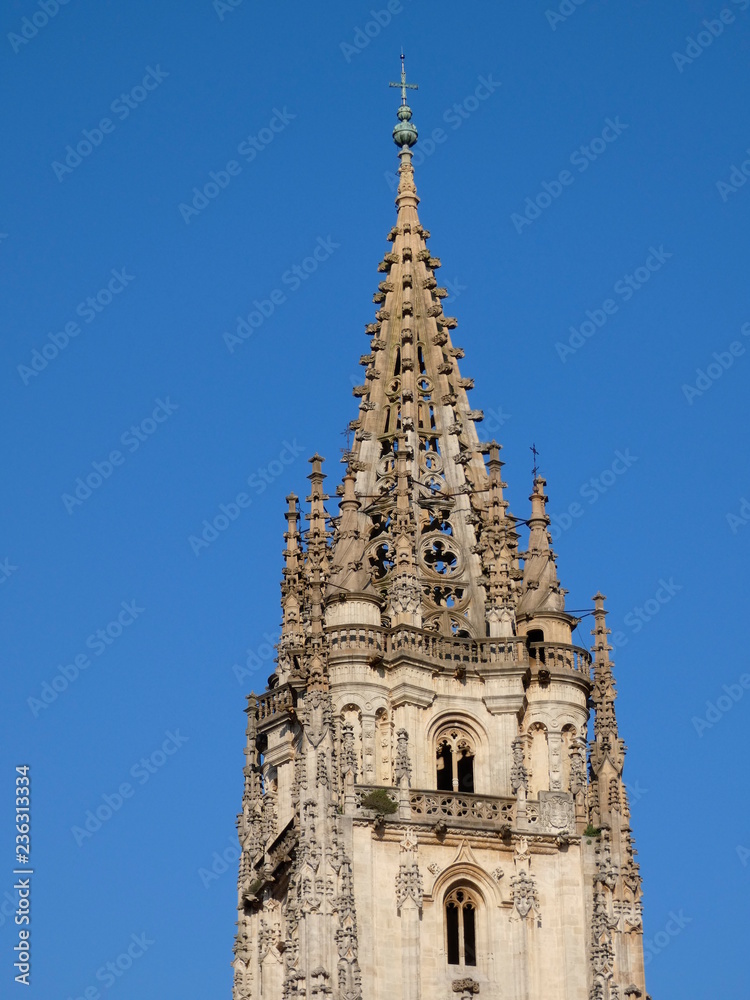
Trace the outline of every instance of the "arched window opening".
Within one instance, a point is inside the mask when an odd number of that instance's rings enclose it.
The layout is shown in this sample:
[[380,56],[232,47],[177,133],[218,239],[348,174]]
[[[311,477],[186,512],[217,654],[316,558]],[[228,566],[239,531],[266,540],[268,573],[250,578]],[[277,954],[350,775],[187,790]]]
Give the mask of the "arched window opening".
[[473,793],[474,789],[473,756],[464,754],[457,759],[457,771],[459,790],[468,793]]
[[474,747],[468,736],[457,727],[443,732],[437,742],[436,763],[437,790],[470,793],[474,793]]
[[394,376],[399,376],[401,373],[401,354],[400,349],[397,349],[396,354],[394,369]]
[[444,742],[438,749],[437,754],[437,790],[442,791],[453,791],[453,784],[452,749],[448,743]]
[[446,938],[446,952],[448,964],[454,965],[477,966],[476,948],[476,916],[477,904],[472,892],[463,888],[458,888],[453,890],[446,899],[445,908]]
[[419,370],[421,374],[424,374],[426,370],[422,345],[418,343],[418,356]]
[[540,629],[531,629],[527,635],[527,642],[529,649],[529,654],[531,659],[538,660],[538,662],[543,664],[545,661],[545,652],[543,648],[537,649],[532,648],[534,644],[540,643],[544,643],[544,632]]

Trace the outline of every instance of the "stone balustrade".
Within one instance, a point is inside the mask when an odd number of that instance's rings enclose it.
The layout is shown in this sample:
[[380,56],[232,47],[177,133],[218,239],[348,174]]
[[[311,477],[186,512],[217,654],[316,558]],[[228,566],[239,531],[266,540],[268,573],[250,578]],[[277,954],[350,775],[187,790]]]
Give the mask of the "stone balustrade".
[[[516,802],[514,798],[442,791],[409,789],[408,794],[411,820],[436,822],[441,820],[451,825],[463,824],[485,828],[497,828],[507,824],[513,826]],[[363,809],[362,802],[373,792],[384,793],[397,804],[400,800],[401,790],[393,787],[355,785],[355,806],[357,811],[374,812]],[[399,814],[394,811],[394,818]]]
[[368,626],[346,626],[329,626],[325,629],[331,654],[353,651],[369,652],[383,659],[395,658],[399,653],[449,664],[466,666],[485,664],[498,664],[513,665],[525,662],[526,654],[523,639],[518,637],[473,639],[444,636],[431,631],[403,626],[393,630]]
[[589,674],[591,663],[591,655],[586,649],[570,644],[542,642],[529,644],[528,651],[529,660],[540,667],[545,667],[550,670],[566,670]]
[[279,715],[287,713],[294,708],[294,696],[290,686],[286,684],[266,691],[264,694],[256,696],[256,718],[259,725],[271,720]]

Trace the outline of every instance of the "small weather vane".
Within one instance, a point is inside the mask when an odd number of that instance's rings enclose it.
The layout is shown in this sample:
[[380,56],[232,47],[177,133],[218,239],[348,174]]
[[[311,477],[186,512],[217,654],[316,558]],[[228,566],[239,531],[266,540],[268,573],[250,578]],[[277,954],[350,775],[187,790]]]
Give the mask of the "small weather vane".
[[530,448],[532,452],[534,459],[533,472],[533,476],[535,480],[538,475],[539,470],[538,463],[539,452],[536,448],[534,442]]
[[401,78],[400,82],[390,82],[389,87],[400,87],[402,92],[402,105],[407,106],[407,97],[406,93],[407,89],[418,89],[418,85],[409,83],[406,82],[405,64],[405,57],[402,51],[401,56]]
[[346,439],[346,449],[341,449],[342,453],[348,456],[351,452],[351,437],[352,431],[351,427],[347,425],[346,429],[340,433],[343,437],[344,435]]

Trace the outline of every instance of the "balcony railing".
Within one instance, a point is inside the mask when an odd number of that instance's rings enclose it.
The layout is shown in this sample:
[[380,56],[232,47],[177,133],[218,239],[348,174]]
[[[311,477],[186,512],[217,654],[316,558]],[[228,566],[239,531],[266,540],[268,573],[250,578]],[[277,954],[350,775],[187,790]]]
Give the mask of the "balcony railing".
[[256,719],[260,726],[282,714],[289,713],[294,707],[295,701],[293,691],[289,685],[285,684],[267,691],[263,694],[256,696]]
[[[513,825],[516,800],[512,798],[467,793],[409,789],[408,796],[411,819],[433,821],[444,820],[452,823],[498,828],[506,824]],[[382,786],[371,786],[355,785],[355,806],[358,811],[373,812],[363,808],[362,802],[373,792],[385,792],[392,801],[399,803],[401,792],[398,788]],[[399,814],[393,812],[394,818]]]
[[588,675],[591,664],[591,655],[586,649],[570,644],[542,642],[538,643],[530,643],[528,649],[529,660],[540,668],[545,668],[551,670],[566,670],[584,673]]
[[440,635],[431,631],[404,626],[391,630],[370,626],[328,626],[326,633],[332,653],[353,651],[368,652],[384,659],[395,658],[399,653],[445,663],[459,665],[498,664],[510,665],[522,663],[526,660],[523,637],[497,638],[454,638]]

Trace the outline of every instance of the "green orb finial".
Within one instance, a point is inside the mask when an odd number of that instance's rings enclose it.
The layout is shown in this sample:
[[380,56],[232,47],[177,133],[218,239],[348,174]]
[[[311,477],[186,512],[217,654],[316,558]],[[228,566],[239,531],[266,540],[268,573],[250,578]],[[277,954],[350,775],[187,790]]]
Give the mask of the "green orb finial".
[[400,87],[402,92],[402,101],[397,113],[399,120],[393,131],[394,142],[401,148],[413,146],[417,142],[418,134],[416,126],[411,122],[412,112],[407,103],[406,89],[418,89],[418,85],[406,83],[405,58],[402,52],[401,57],[401,81],[396,83],[390,82],[389,87]]

